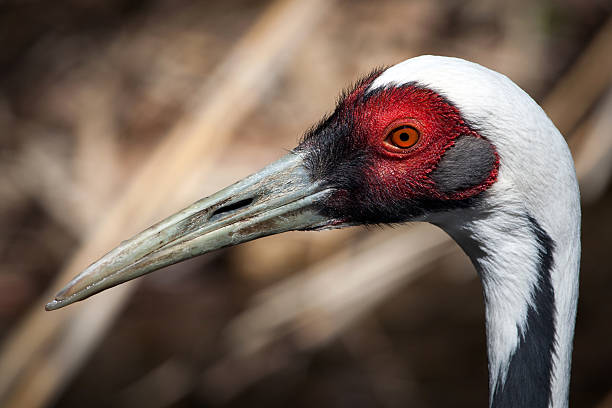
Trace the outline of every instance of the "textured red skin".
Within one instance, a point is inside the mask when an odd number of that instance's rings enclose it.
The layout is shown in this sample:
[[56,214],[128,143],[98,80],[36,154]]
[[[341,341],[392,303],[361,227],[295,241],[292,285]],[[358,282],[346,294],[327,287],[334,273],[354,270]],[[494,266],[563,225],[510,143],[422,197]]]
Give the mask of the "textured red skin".
[[[461,135],[471,135],[479,138],[483,138],[465,122],[457,108],[446,101],[443,97],[428,89],[412,86],[393,87],[377,91],[371,96],[364,98],[364,94],[374,77],[363,83],[345,99],[343,105],[347,108],[344,112],[353,116],[355,127],[354,132],[358,139],[365,141],[376,156],[366,176],[370,187],[380,191],[371,191],[377,195],[402,199],[425,198],[444,200],[460,200],[472,197],[485,190],[496,181],[499,167],[499,156],[491,144],[496,157],[496,162],[489,176],[484,182],[461,191],[446,194],[438,190],[429,175],[436,167],[444,154],[454,143],[455,139]],[[407,149],[401,149],[385,143],[388,133],[396,127],[405,124],[413,126],[420,132],[420,139],[415,145]]]

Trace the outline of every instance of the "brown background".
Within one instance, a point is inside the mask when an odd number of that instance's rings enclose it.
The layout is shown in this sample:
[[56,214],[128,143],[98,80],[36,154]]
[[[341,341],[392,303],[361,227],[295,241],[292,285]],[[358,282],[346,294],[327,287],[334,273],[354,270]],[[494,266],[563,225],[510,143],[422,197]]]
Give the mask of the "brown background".
[[[358,286],[350,293],[360,301],[342,298],[354,275],[342,271],[343,257],[401,257],[401,249],[385,244],[391,238],[412,246],[417,232],[437,236],[432,226],[284,234],[204,256],[145,277],[122,297],[103,294],[87,316],[85,302],[60,312],[43,313],[44,302],[65,277],[53,282],[63,268],[81,268],[140,228],[257,169],[294,146],[302,132],[330,110],[340,89],[374,68],[421,54],[457,55],[505,73],[541,103],[569,141],[577,162],[583,196],[583,260],[570,401],[576,407],[612,407],[612,277],[610,266],[612,190],[608,182],[612,159],[612,95],[610,88],[612,41],[611,4],[606,1],[366,1],[272,2],[249,0],[215,1],[74,1],[0,1],[0,340],[0,401],[6,406],[104,407],[109,406],[183,407],[194,406],[400,407],[487,406],[487,381],[483,309],[480,284],[468,260],[454,248],[423,255],[427,263],[376,294],[372,284]],[[298,296],[299,288],[326,272],[329,278],[318,292]],[[311,305],[315,297],[328,289],[339,306]],[[193,150],[180,144],[189,133],[208,143]],[[143,174],[139,189],[130,184],[133,174]],[[249,72],[259,72],[256,80],[239,85]],[[180,150],[162,150],[166,139]],[[277,299],[278,308],[257,308]],[[270,329],[267,325],[282,317],[286,320]],[[105,227],[107,240],[95,245]],[[158,189],[159,197],[150,201],[148,193]],[[287,34],[300,25],[300,35]],[[261,35],[275,40],[263,45]],[[92,251],[73,260],[86,247]],[[112,211],[122,205],[122,217]],[[142,172],[151,162],[152,174]],[[385,273],[373,282],[385,282]],[[294,306],[304,310],[291,315]]]

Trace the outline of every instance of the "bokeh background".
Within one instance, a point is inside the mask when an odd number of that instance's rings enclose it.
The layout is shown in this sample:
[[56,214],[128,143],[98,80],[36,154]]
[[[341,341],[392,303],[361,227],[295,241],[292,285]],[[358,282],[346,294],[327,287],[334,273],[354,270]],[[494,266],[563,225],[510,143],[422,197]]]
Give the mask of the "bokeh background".
[[612,4],[607,0],[421,1],[232,0],[228,1],[113,0],[11,1],[0,1],[0,405],[7,407],[193,407],[405,407],[487,406],[487,379],[483,308],[480,284],[467,258],[439,231],[428,225],[285,234],[203,256],[155,273],[63,310],[46,314],[42,307],[62,284],[116,244],[155,221],[267,164],[295,145],[303,131],[332,109],[339,90],[372,69],[424,53],[464,57],[506,74],[539,101],[568,140],[577,163],[583,199],[583,255],[570,402],[575,407],[612,407],[612,316],[610,256],[612,221],[612,190],[609,181],[612,165]]

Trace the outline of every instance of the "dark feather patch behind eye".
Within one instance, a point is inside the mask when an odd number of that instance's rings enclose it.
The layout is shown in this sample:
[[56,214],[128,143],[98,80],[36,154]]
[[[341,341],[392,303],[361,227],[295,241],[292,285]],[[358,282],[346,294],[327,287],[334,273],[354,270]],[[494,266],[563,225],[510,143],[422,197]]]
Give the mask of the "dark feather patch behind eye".
[[448,195],[462,191],[479,185],[486,182],[495,168],[497,160],[494,149],[488,140],[483,138],[470,135],[463,135],[456,139],[454,144],[445,152],[437,166],[430,176],[435,183],[439,191]]

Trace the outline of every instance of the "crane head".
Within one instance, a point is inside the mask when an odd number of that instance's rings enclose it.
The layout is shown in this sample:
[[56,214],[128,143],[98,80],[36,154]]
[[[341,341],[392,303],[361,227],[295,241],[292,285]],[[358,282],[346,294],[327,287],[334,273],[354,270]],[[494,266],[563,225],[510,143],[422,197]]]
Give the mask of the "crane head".
[[[121,244],[79,274],[46,307],[47,311],[57,309],[121,283],[171,264],[220,248],[291,230],[314,230],[354,225],[396,223],[418,220],[431,221],[432,216],[476,205],[499,179],[500,159],[497,141],[491,140],[492,132],[483,133],[480,127],[492,114],[483,101],[484,80],[466,81],[464,69],[489,79],[503,76],[467,61],[441,57],[418,57],[384,70],[378,70],[367,76],[341,97],[334,112],[308,131],[296,148],[287,155],[258,172],[171,216]],[[473,110],[468,102],[466,107],[457,105],[455,95],[449,99],[437,84],[446,82],[449,87],[463,88],[458,99],[477,100],[479,112],[484,107],[484,122],[473,122],[464,114]],[[432,66],[439,67],[440,79],[430,73]]]

